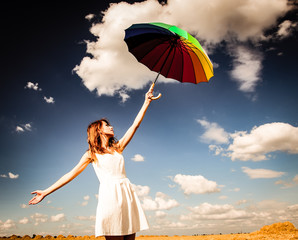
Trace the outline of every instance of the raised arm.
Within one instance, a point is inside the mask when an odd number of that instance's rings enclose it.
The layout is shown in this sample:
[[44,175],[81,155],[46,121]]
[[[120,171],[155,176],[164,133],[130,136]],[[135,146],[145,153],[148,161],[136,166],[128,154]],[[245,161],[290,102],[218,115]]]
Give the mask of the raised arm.
[[29,201],[29,205],[32,204],[36,204],[43,200],[45,197],[55,191],[71,181],[81,173],[87,166],[91,161],[91,160],[87,151],[82,157],[78,164],[69,172],[63,176],[56,182],[48,188],[44,190],[37,190],[30,193],[33,194],[37,194]]
[[145,100],[133,123],[131,126],[124,135],[119,141],[119,145],[120,151],[123,151],[128,144],[130,142],[136,131],[140,125],[151,102],[153,100],[159,99],[161,95],[156,96],[158,97],[153,97],[153,95],[154,83],[153,83],[147,93],[146,92]]

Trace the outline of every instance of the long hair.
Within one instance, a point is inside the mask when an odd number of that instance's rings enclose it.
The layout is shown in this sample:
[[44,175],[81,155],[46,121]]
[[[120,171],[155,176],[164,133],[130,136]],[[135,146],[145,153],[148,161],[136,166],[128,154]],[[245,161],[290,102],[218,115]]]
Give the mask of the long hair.
[[[101,119],[90,123],[87,129],[87,139],[89,147],[88,151],[89,151],[90,156],[92,159],[92,161],[96,161],[97,159],[95,155],[95,153],[105,153],[106,151],[107,150],[103,148],[101,144],[100,131],[103,122],[107,123],[108,126],[111,126],[110,125],[109,121],[105,118],[103,118]],[[115,137],[111,137],[109,140],[108,145],[110,147],[114,147],[112,148],[117,149],[117,144],[118,142],[116,138]]]

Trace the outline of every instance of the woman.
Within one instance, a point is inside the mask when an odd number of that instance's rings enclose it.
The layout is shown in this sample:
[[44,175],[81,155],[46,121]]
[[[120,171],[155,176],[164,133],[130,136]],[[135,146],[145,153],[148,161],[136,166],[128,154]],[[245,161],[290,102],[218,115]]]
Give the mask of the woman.
[[160,96],[154,98],[152,93],[155,84],[152,84],[149,90],[146,94],[144,103],[133,123],[122,138],[118,141],[115,140],[113,128],[105,118],[94,122],[89,125],[87,131],[89,148],[75,167],[47,189],[33,191],[32,194],[36,194],[29,202],[29,204],[36,204],[43,200],[45,197],[68,183],[81,173],[85,169],[89,163],[91,163],[99,179],[100,183],[95,229],[95,236],[105,236],[106,240],[134,240],[136,232],[143,230],[148,229],[148,224],[139,200],[131,184],[125,174],[124,161],[122,153],[126,146],[131,140],[142,121],[149,105],[152,100],[157,100]]

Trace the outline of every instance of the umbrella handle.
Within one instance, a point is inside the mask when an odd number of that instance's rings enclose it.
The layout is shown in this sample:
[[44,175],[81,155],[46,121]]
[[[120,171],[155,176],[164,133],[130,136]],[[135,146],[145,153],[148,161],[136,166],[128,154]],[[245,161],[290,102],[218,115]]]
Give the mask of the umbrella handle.
[[[153,100],[157,100],[158,99],[162,96],[160,92],[158,95],[154,97],[154,96],[150,98]],[[152,83],[150,90],[152,91],[154,90],[151,90],[153,87],[154,89],[155,83],[159,75],[158,73],[158,75],[154,82]]]
[[160,92],[157,96],[153,97],[151,97],[152,100],[156,100],[160,98],[162,95]]

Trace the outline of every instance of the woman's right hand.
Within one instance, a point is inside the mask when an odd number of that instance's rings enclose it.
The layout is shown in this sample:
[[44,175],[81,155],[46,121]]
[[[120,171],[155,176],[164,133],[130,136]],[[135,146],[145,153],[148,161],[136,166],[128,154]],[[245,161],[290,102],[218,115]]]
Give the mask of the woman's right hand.
[[160,98],[161,96],[160,92],[158,95],[159,96],[154,97],[153,95],[153,91],[154,89],[155,83],[152,83],[151,87],[150,85],[150,88],[146,94],[145,99],[145,101],[149,101],[149,104],[152,100],[156,100]]
[[37,190],[30,193],[33,194],[37,194],[29,201],[29,205],[37,204],[38,203],[42,201],[45,197],[46,196],[45,191]]

